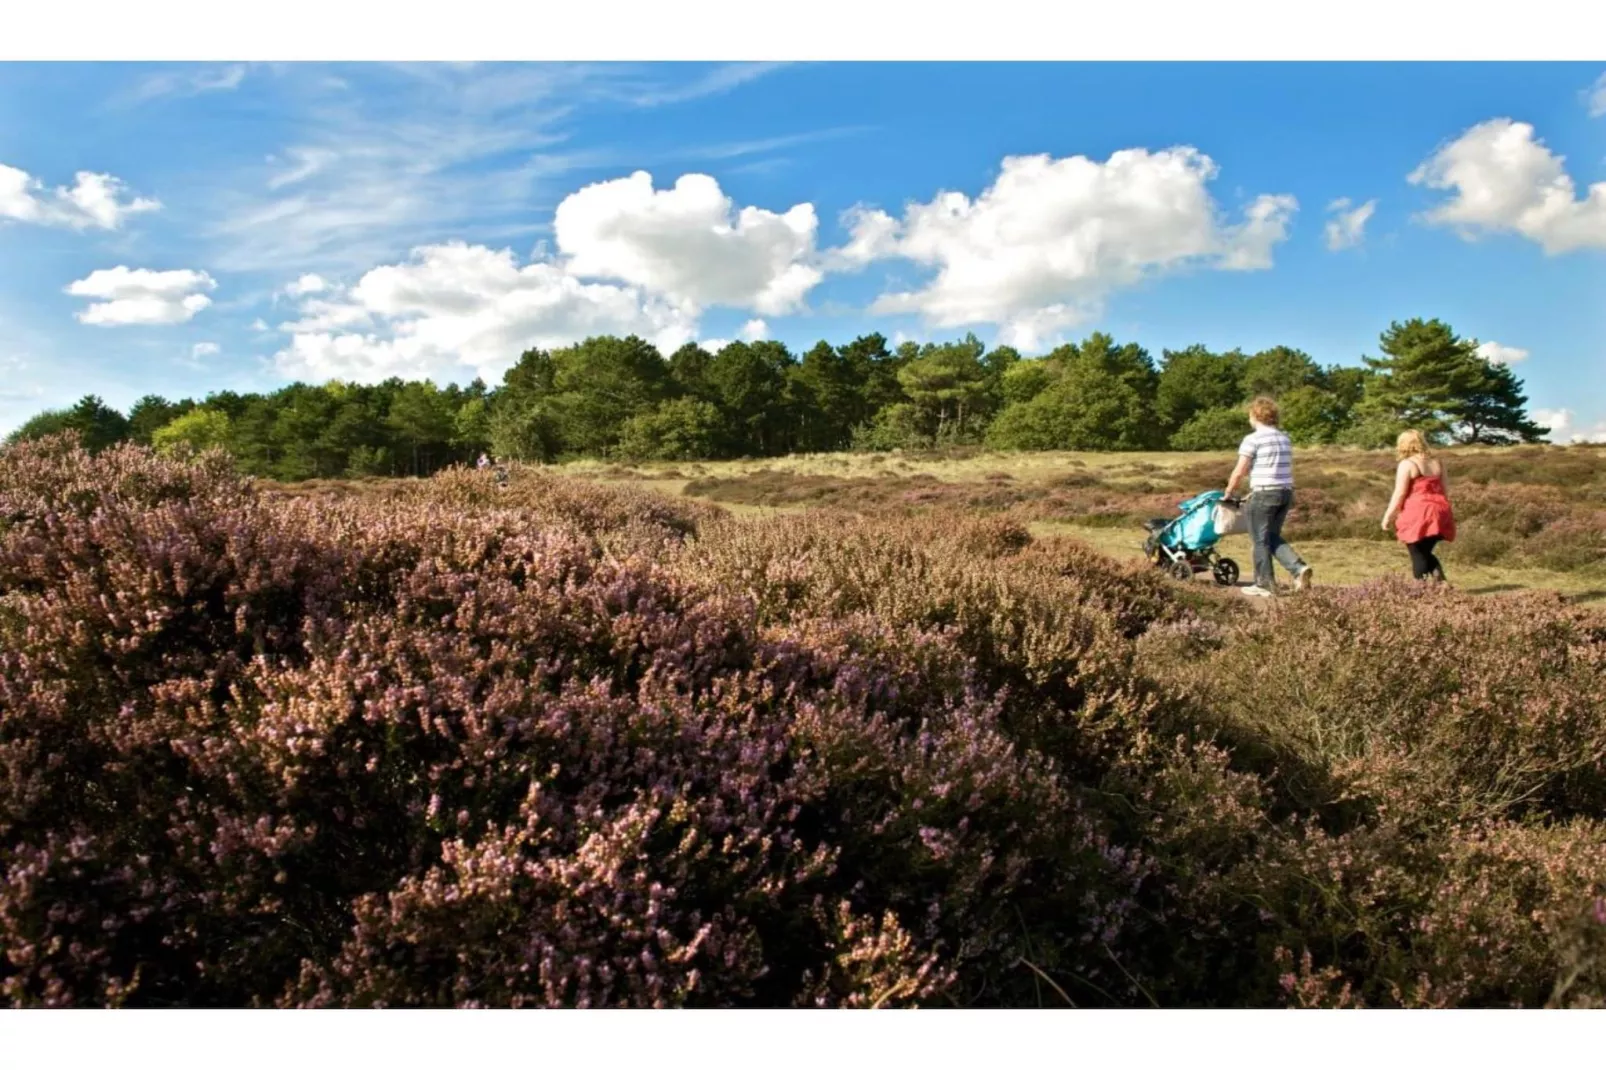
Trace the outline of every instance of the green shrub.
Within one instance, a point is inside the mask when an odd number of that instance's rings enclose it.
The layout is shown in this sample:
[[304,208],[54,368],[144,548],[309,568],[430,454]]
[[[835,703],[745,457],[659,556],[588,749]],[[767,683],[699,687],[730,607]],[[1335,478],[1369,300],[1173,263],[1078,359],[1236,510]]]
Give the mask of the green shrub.
[[1171,448],[1186,451],[1210,451],[1235,449],[1250,430],[1244,408],[1239,407],[1213,409],[1197,414],[1174,433],[1170,441]]
[[618,456],[632,460],[695,460],[719,456],[724,424],[718,410],[712,403],[689,398],[681,398],[664,402],[654,409],[626,420],[616,452]]

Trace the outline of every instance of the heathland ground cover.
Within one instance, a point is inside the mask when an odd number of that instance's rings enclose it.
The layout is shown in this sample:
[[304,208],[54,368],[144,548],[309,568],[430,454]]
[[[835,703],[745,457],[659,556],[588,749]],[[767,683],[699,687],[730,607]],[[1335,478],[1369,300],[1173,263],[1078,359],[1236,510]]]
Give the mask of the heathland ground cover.
[[[195,459],[124,445],[93,455],[53,438],[0,451],[0,997],[12,1006],[1600,1006],[1606,980],[1606,622],[1552,590],[1480,595],[1395,581],[1331,586],[1266,606],[1108,557],[1062,531],[1119,531],[1128,517],[1166,508],[1220,458],[1034,459],[1010,473],[998,457],[864,460],[860,471],[653,470],[656,483],[686,481],[678,498],[639,488],[640,471],[444,472],[432,479],[270,487],[241,477],[221,452]],[[1555,451],[1454,456],[1468,546],[1481,528],[1491,566],[1592,578],[1600,566],[1599,452]],[[1291,534],[1386,548],[1361,500],[1383,477],[1387,458],[1357,454],[1331,466],[1301,457],[1306,504]],[[782,500],[807,482],[822,494],[808,510]],[[784,512],[743,516],[717,503],[737,499]]]

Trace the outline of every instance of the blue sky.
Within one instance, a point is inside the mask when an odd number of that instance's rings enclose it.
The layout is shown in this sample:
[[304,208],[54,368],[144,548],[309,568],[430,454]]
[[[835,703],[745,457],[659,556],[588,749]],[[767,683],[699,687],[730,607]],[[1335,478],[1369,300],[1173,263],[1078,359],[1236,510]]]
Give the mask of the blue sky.
[[1324,363],[1356,364],[1391,319],[1436,315],[1511,361],[1560,437],[1606,435],[1606,88],[1600,64],[480,64],[97,64],[0,64],[0,431],[91,391],[124,408],[143,393],[198,397],[217,389],[267,389],[294,379],[498,376],[525,346],[631,329],[663,343],[767,335],[799,348],[872,330],[921,341],[976,334],[1034,351],[1102,329],[1149,348],[1299,346]]

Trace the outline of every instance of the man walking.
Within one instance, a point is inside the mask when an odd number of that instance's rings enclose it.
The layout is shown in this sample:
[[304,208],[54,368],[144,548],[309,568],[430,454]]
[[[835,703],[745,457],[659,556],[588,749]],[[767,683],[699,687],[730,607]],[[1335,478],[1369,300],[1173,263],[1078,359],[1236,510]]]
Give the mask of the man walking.
[[1282,537],[1282,529],[1294,497],[1291,438],[1278,426],[1280,415],[1276,403],[1270,398],[1258,397],[1249,405],[1249,419],[1252,430],[1240,443],[1238,461],[1225,487],[1229,499],[1247,474],[1251,493],[1245,507],[1245,518],[1253,546],[1254,583],[1243,592],[1251,597],[1268,597],[1276,595],[1274,559],[1292,574],[1296,591],[1309,589],[1313,571]]

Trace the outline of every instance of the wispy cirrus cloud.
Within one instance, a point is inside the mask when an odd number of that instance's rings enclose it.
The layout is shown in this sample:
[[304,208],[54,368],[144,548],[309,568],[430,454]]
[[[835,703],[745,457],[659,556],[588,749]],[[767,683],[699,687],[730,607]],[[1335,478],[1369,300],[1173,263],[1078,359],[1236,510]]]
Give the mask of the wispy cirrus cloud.
[[1586,107],[1590,116],[1596,118],[1606,117],[1606,72],[1603,72],[1583,94]]
[[644,87],[629,94],[626,98],[639,106],[654,107],[682,103],[724,93],[790,65],[778,62],[728,63],[688,83]]
[[113,107],[131,107],[163,98],[186,98],[214,92],[225,92],[237,89],[247,79],[248,65],[243,63],[219,65],[194,63],[182,65],[145,76],[111,100]]
[[1324,236],[1327,248],[1334,252],[1359,246],[1363,241],[1366,224],[1375,212],[1377,200],[1373,199],[1354,206],[1348,197],[1340,197],[1328,205],[1329,219],[1324,228]]
[[846,126],[765,138],[709,144],[689,147],[672,154],[673,159],[733,160],[744,157],[764,154],[800,145],[871,133],[876,128],[869,126]]
[[[213,262],[224,271],[349,274],[431,242],[454,239],[499,243],[546,229],[551,210],[575,186],[564,178],[579,172],[641,166],[615,149],[573,147],[569,137],[578,113],[586,108],[657,107],[728,91],[778,68],[773,64],[732,64],[701,73],[619,64],[429,64],[370,65],[283,71],[275,83],[304,134],[269,157],[217,182],[217,214],[208,232]],[[835,133],[827,132],[709,146],[710,158],[732,158]]]
[[270,156],[267,162],[273,164],[283,163],[285,169],[268,178],[266,185],[270,191],[297,184],[314,175],[339,158],[333,149],[297,146],[286,150],[284,157]]

